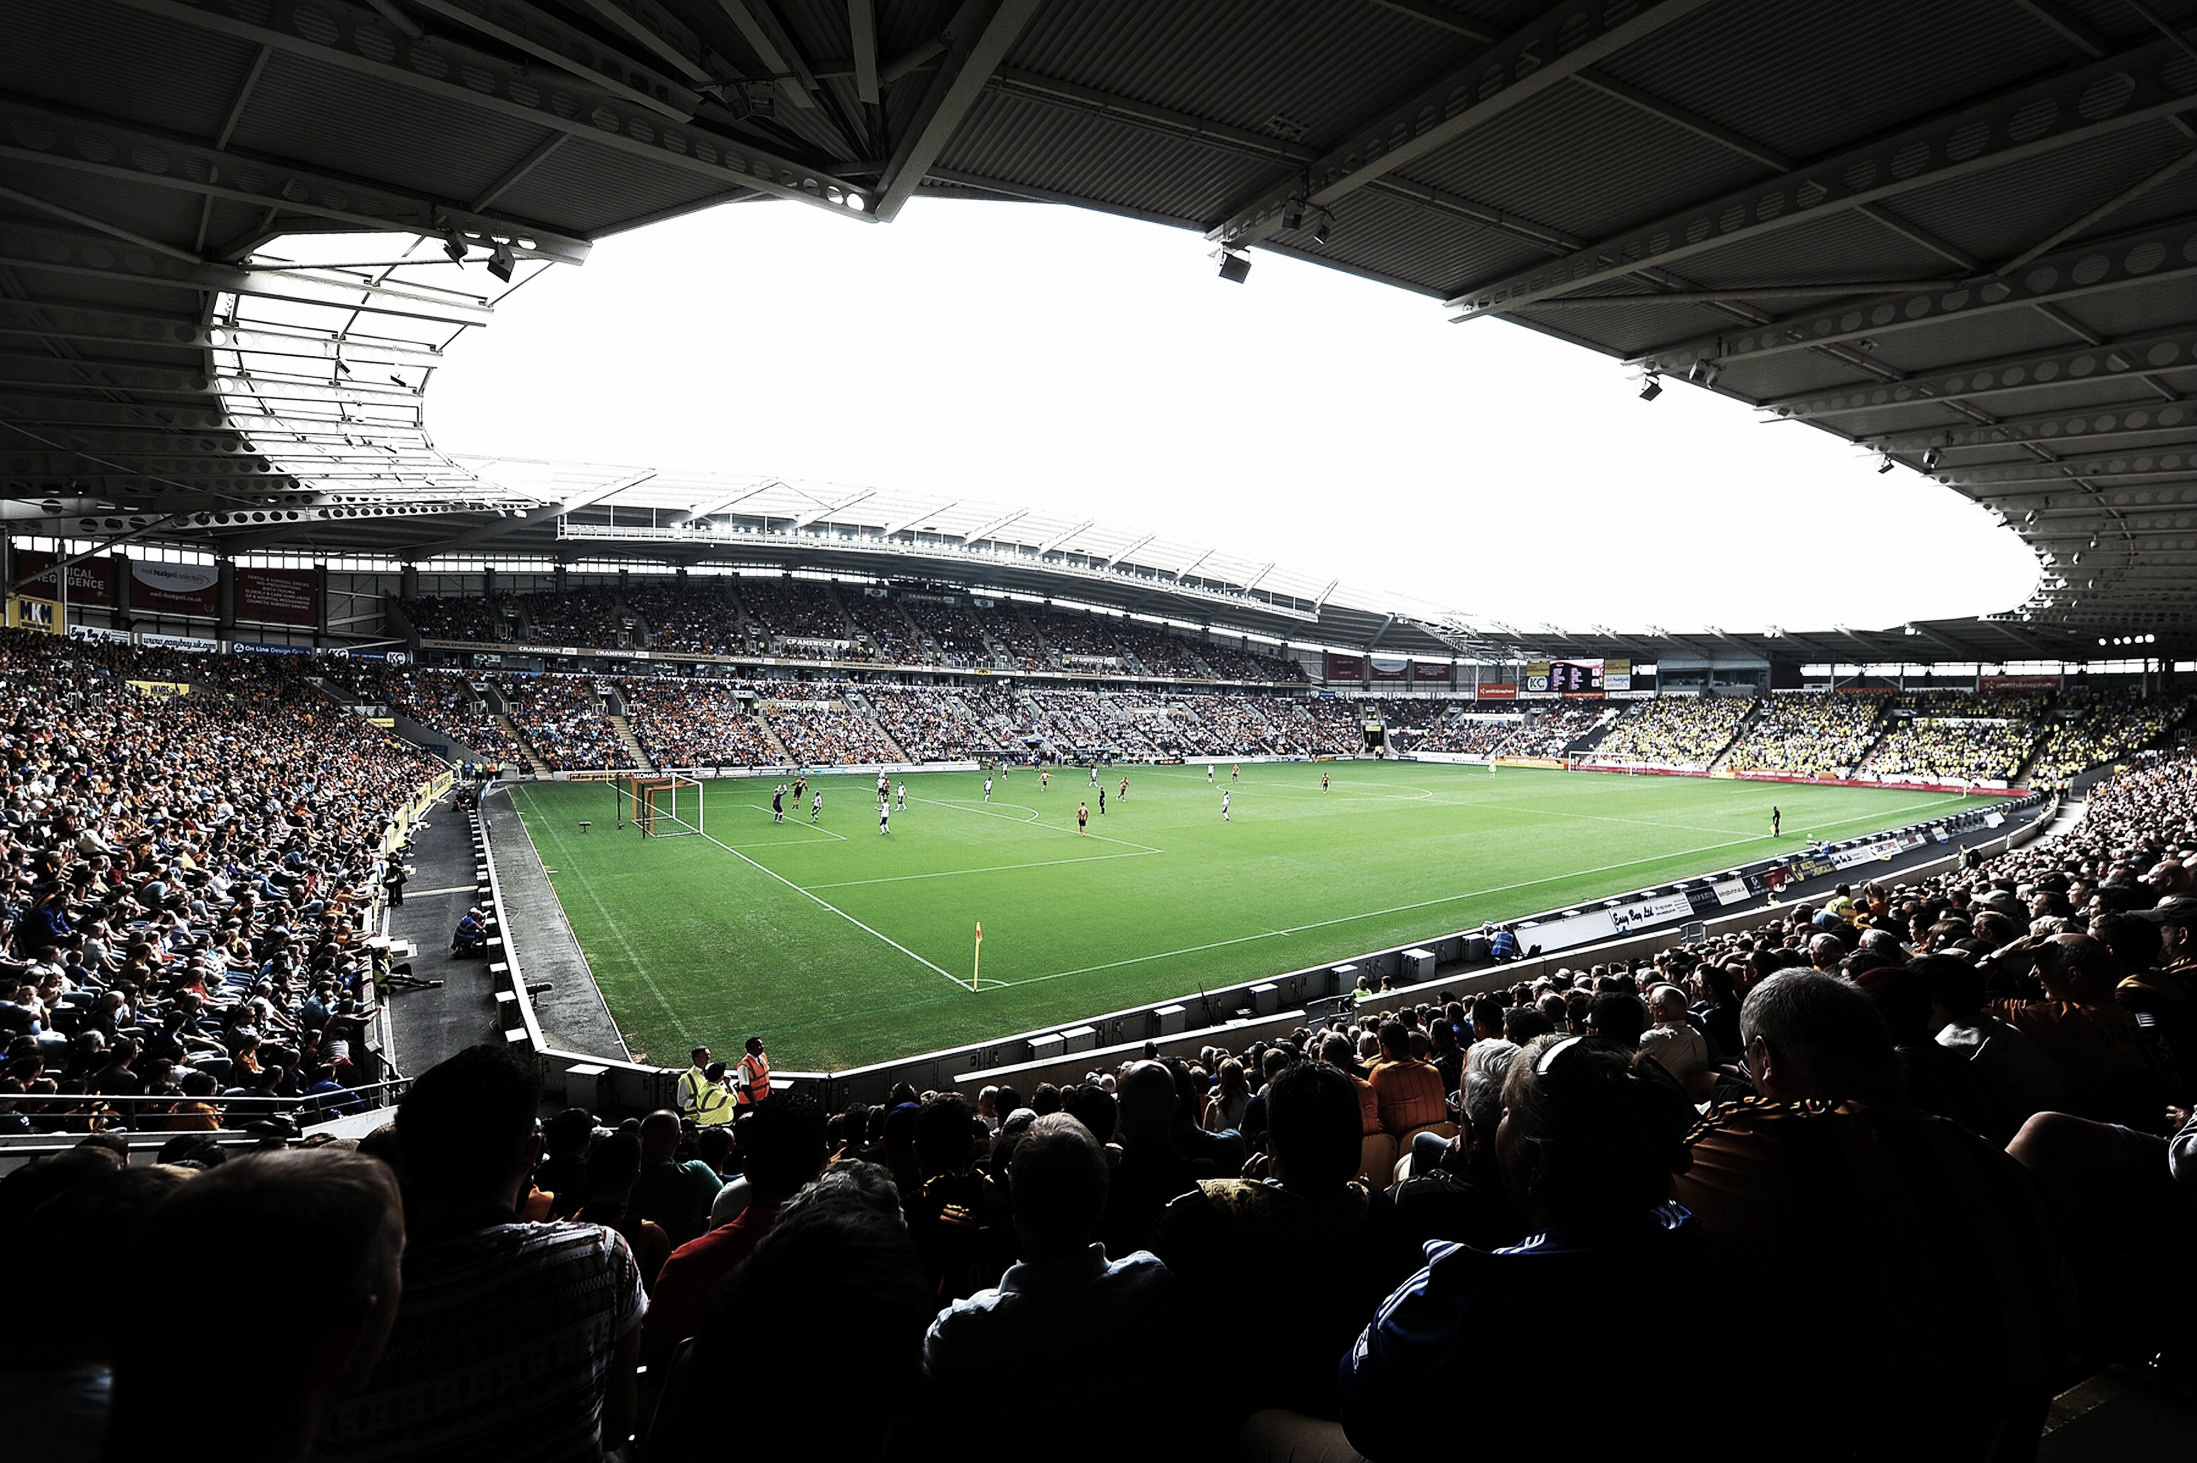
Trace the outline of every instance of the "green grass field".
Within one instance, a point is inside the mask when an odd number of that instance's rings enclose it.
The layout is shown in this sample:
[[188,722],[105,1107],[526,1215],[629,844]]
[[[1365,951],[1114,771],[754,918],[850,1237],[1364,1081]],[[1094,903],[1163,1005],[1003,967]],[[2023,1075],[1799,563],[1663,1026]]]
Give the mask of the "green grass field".
[[[1250,979],[1706,872],[1804,846],[1808,836],[1847,837],[1940,815],[1977,799],[1872,790],[1392,763],[1245,765],[1224,824],[1225,762],[1211,787],[1204,767],[1132,767],[1129,798],[1113,772],[1103,818],[1085,772],[1055,774],[1048,792],[1028,770],[1000,780],[987,806],[979,773],[909,775],[909,807],[879,836],[873,773],[823,776],[824,815],[813,827],[806,808],[773,825],[767,780],[727,780],[707,786],[706,836],[646,839],[614,829],[606,784],[523,784],[513,794],[603,993],[637,1057],[675,1063],[698,1041],[730,1051],[745,1034],[762,1033],[777,1063],[793,1070],[833,1069],[968,1043]],[[980,984],[972,991],[977,922],[984,927]],[[1772,802],[1784,809],[1783,839],[1768,838]],[[1076,806],[1090,797],[1090,831],[1078,836]]]

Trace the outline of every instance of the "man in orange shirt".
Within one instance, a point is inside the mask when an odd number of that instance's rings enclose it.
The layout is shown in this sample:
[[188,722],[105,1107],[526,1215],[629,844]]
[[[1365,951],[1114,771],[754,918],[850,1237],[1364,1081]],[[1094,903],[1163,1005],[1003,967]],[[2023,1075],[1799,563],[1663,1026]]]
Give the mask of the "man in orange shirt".
[[1449,1121],[1445,1087],[1439,1071],[1430,1063],[1410,1055],[1409,1030],[1400,1021],[1392,1020],[1382,1023],[1379,1032],[1381,1056],[1371,1067],[1369,1081],[1375,1092],[1382,1129],[1401,1140],[1416,1131]]

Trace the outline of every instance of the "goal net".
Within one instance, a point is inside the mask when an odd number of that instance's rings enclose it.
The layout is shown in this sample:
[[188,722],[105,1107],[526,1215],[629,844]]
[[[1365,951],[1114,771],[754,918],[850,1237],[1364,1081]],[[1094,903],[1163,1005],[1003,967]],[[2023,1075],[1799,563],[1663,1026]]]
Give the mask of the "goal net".
[[703,783],[676,773],[650,776],[622,775],[614,781],[618,827],[635,826],[643,836],[667,837],[705,833]]

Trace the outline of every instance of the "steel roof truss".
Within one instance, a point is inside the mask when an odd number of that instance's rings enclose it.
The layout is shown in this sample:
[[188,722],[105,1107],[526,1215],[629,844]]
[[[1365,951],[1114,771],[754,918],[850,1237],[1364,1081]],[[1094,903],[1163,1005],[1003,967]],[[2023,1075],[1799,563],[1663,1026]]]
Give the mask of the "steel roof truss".
[[1445,302],[1464,317],[1516,311],[1540,299],[1622,276],[1648,264],[1668,264],[1745,239],[1813,220],[1834,209],[1855,207],[1995,167],[2034,153],[2070,145],[2102,131],[2197,107],[2197,95],[2176,88],[2171,79],[2181,63],[2175,43],[2160,40],[2052,78],[2008,89],[1870,143],[1744,186],[1594,244],[1572,255],[1470,289]]
[[[322,0],[113,0],[118,4],[365,75],[381,83],[419,91],[568,134],[597,146],[637,156],[666,167],[749,188],[867,221],[873,214],[847,206],[848,198],[868,191],[807,164],[781,156],[700,124],[666,125],[659,111],[608,95],[567,115],[558,108],[572,100],[558,88],[546,87],[522,65],[436,37],[415,40],[391,31],[375,16]],[[325,33],[332,18],[337,32],[325,42],[310,38]]]
[[980,97],[992,73],[1041,8],[1044,0],[965,0],[949,24],[946,55],[885,169],[873,215],[886,222],[894,218],[920,185]]
[[2197,218],[2179,218],[2106,240],[2079,245],[2033,261],[2017,279],[1990,277],[1940,293],[1920,292],[1853,300],[1791,315],[1746,330],[1689,338],[1654,347],[1629,359],[1628,364],[1666,372],[1682,372],[1696,360],[1741,365],[1788,352],[1871,338],[1904,329],[2076,298],[2138,282],[2159,282],[2197,275]]
[[[2055,385],[2070,385],[2197,365],[2197,324],[2159,334],[1956,364],[1936,370],[1899,375],[1888,381],[1767,399],[1757,404],[1762,410],[1801,419],[1917,403],[1950,403],[2010,391],[2031,391]],[[2068,408],[2065,416],[2093,416],[2123,408],[2094,406]],[[2144,403],[2139,409],[2163,411],[2170,403]],[[1973,431],[1988,434],[1993,424],[1979,422]],[[2039,414],[2036,420],[2051,420],[2053,414]]]
[[1281,230],[1284,210],[1291,202],[1323,208],[1443,147],[1469,131],[1566,82],[1585,69],[1700,8],[1707,0],[1640,0],[1636,4],[1584,10],[1553,7],[1493,45],[1477,52],[1455,71],[1344,131],[1347,141],[1306,166],[1302,178],[1267,188],[1229,210],[1229,218],[1207,231],[1208,239],[1240,246],[1261,240]]

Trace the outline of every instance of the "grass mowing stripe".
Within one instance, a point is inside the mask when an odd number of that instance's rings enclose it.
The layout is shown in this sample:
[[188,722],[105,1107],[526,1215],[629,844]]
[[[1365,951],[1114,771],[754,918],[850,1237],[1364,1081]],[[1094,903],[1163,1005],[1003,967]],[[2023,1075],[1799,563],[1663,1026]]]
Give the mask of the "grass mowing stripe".
[[[1807,832],[1839,837],[1990,799],[1917,800],[1876,790],[1744,782],[1397,764],[1247,764],[1241,782],[1206,784],[1203,767],[1133,768],[1134,796],[1110,800],[1104,822],[1080,776],[1029,803],[1028,773],[1002,778],[992,807],[979,801],[980,774],[912,773],[889,837],[789,835],[747,807],[755,785],[718,784],[726,814],[707,841],[562,838],[549,861],[577,932],[604,954],[595,973],[636,1054],[682,1055],[688,1034],[763,1033],[786,1065],[825,1069],[1082,1021],[1091,1014],[1228,986],[1550,908],[1563,908],[1805,847]],[[592,816],[599,788],[533,783],[514,790],[546,851],[563,818]],[[827,814],[874,808],[874,773],[824,774]],[[965,999],[976,922],[985,928],[981,1000]],[[1091,841],[1076,840],[1074,808],[1091,800]],[[680,1014],[674,1024],[640,979],[645,972]],[[1768,837],[1771,802],[1784,807],[1785,838]],[[1233,821],[1219,819],[1221,790],[1232,792]],[[630,957],[603,922],[620,921]]]

